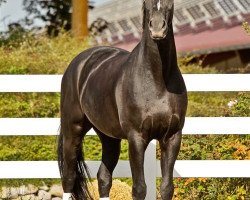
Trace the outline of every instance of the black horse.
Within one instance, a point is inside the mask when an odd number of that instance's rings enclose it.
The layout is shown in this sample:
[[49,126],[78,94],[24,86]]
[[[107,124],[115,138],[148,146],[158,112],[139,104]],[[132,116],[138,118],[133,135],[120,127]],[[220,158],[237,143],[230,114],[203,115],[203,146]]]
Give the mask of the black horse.
[[102,143],[102,162],[97,175],[99,188],[99,193],[101,198],[109,197],[112,181],[112,173],[119,159],[121,139],[127,139],[129,144],[129,158],[131,167],[133,183],[132,195],[134,200],[141,200],[146,198],[146,186],[144,176],[144,153],[150,141],[156,138],[159,142],[161,150],[162,183],[160,189],[162,199],[167,200],[172,199],[174,189],[173,182],[173,169],[180,147],[183,128],[187,105],[187,94],[185,84],[177,64],[176,51],[172,23],[174,6],[172,0],[143,0],[143,31],[141,41],[131,53],[121,49],[110,47],[97,47],[89,49],[81,53],[71,62],[62,79],[61,92],[61,129],[58,147],[59,166],[61,174],[64,193],[72,193],[73,197],[78,200],[92,198],[87,188],[88,171],[82,153],[82,141],[87,132],[92,128],[96,131]]

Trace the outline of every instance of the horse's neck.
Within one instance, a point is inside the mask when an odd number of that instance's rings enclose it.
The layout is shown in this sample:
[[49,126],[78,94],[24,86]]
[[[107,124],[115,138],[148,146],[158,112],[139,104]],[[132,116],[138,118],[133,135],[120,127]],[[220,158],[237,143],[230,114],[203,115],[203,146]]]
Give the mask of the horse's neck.
[[158,83],[159,83],[160,79],[161,79],[165,82],[162,84],[166,84],[169,79],[170,75],[171,76],[178,71],[176,55],[176,50],[174,40],[173,32],[171,28],[170,29],[167,38],[161,41],[157,42],[156,42],[150,38],[149,32],[145,31],[143,34],[139,47],[138,51],[140,59],[141,65],[140,63],[139,67],[144,68],[140,71],[144,71],[147,73],[151,73]]

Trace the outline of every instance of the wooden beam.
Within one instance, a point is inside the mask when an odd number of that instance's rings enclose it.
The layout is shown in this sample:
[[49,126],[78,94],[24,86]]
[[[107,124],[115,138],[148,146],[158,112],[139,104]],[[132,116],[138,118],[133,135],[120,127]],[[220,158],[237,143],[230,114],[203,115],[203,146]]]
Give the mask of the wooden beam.
[[[222,178],[226,177],[239,178],[250,178],[250,160],[177,160],[175,164],[174,171],[174,177],[193,177]],[[0,161],[0,179],[27,179],[25,178],[33,179],[37,178],[41,179],[46,178],[60,178],[59,170],[57,161]],[[156,152],[148,151],[145,157],[154,160],[154,165],[156,165],[152,171],[151,165],[144,165],[144,171],[148,170],[151,172],[144,174],[148,177],[151,176],[152,180],[154,176],[154,179],[148,184],[153,184],[155,189],[155,181],[156,177],[161,177],[160,161],[156,160],[155,153]],[[128,160],[119,160],[113,174],[113,178],[127,178],[131,177],[131,172]],[[101,162],[99,161],[88,161],[87,159],[86,163],[89,167],[91,177],[95,179]],[[156,190],[149,190],[150,193],[156,194]],[[155,154],[152,156],[151,154]]]
[[72,16],[72,32],[75,37],[79,38],[83,38],[87,36],[88,34],[88,0],[72,0],[73,9]]
[[[238,91],[242,91],[250,92],[250,74],[185,74],[183,75],[188,91],[191,92],[220,92],[231,91],[229,92]],[[0,92],[60,92],[60,86],[62,75],[0,75]]]
[[[194,134],[205,135],[210,134],[208,135],[212,135],[218,134],[223,135],[227,134],[234,135],[232,134],[241,135],[250,134],[250,117],[186,117],[184,128],[182,132],[184,134],[192,135]],[[0,118],[0,136],[29,136],[27,135],[33,136],[44,135],[42,136],[54,135],[54,136],[58,135],[60,124],[60,118]],[[88,136],[92,135],[96,135],[95,131],[91,128],[87,134]],[[29,125],[32,124],[32,126]]]

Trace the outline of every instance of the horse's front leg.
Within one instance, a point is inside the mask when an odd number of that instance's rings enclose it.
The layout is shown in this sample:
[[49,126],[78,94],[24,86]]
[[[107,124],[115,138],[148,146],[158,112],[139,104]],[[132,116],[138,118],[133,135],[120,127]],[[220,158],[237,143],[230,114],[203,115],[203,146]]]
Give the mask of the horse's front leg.
[[109,195],[112,184],[112,174],[114,169],[117,164],[119,158],[120,152],[120,146],[121,140],[119,139],[112,138],[105,135],[96,129],[95,129],[102,143],[102,162],[98,171],[97,177],[98,181],[98,185],[100,198],[102,200],[109,200]]
[[163,200],[171,200],[173,196],[174,190],[173,179],[173,175],[174,165],[178,155],[180,149],[182,133],[181,132],[181,131],[173,135],[169,138],[166,141],[164,137],[161,141],[160,139],[161,157],[161,164],[162,178],[162,182],[160,188],[160,192]]
[[146,186],[144,174],[144,166],[143,168],[144,161],[144,157],[145,151],[149,142],[150,141],[145,141],[142,134],[134,131],[129,133],[128,141],[129,145],[129,157],[132,175],[133,183],[133,187],[132,192],[133,200],[141,200],[145,199],[146,195]]

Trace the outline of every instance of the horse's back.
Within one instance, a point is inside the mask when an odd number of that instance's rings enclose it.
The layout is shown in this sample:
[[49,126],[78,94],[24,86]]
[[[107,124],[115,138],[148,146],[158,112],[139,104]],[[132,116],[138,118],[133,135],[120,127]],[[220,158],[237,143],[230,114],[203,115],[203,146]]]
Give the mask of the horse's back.
[[[80,72],[84,73],[82,74],[90,72],[88,71],[95,70],[97,67],[104,66],[101,64],[113,58],[123,56],[129,54],[129,52],[122,49],[117,48],[113,47],[99,46],[101,47],[94,47],[86,50],[77,55],[71,62],[68,67],[64,75],[65,76],[69,75],[70,77],[74,74],[78,74]],[[120,66],[115,66],[118,67]]]
[[[122,64],[122,59],[128,57],[126,56],[130,53],[126,51],[118,48],[101,46],[102,47],[94,47],[86,50],[77,55],[71,62],[65,72],[63,76],[62,84],[62,88],[64,81],[68,83],[64,85],[70,85],[68,84],[71,80],[72,81],[74,85],[82,88],[86,85],[86,81],[95,73],[97,74],[102,72],[105,71],[109,70],[109,74],[111,74],[121,70]],[[101,77],[104,78],[106,77]]]

